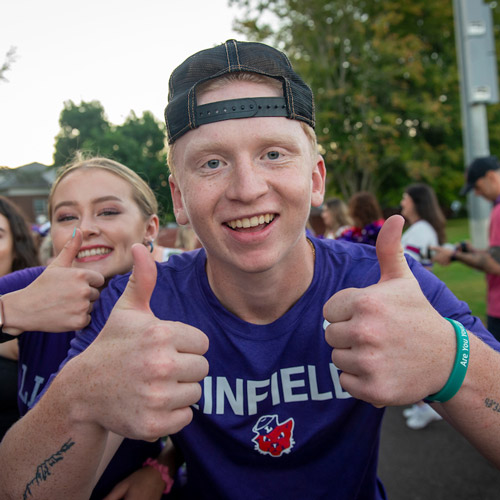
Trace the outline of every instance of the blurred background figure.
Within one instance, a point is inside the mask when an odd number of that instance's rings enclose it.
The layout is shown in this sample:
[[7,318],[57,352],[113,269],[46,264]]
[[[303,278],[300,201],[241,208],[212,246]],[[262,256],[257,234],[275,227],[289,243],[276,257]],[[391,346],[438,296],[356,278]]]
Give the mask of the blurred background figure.
[[196,234],[190,225],[184,225],[180,226],[178,231],[175,244],[176,248],[181,249],[187,251],[193,250],[201,247],[201,244]]
[[[36,245],[29,226],[20,210],[6,198],[0,196],[0,277],[17,270],[39,265]],[[0,441],[8,429],[19,417],[17,402],[18,354],[18,341],[11,341],[0,345]]]
[[55,257],[53,247],[52,239],[49,233],[48,235],[44,236],[41,241],[39,245],[38,252],[39,259],[41,265],[46,266],[50,264]]
[[[410,227],[403,233],[401,241],[404,251],[429,269],[433,268],[430,252],[430,248],[444,243],[446,239],[445,232],[446,219],[440,207],[434,191],[429,185],[418,183],[409,186],[403,194],[401,202],[401,213]],[[403,411],[407,426],[412,429],[417,430],[425,427],[433,421],[442,420],[442,417],[427,404],[422,401]]]
[[325,238],[336,239],[341,236],[343,232],[349,229],[353,226],[353,222],[348,212],[348,208],[344,201],[338,198],[329,198],[324,204],[322,208],[321,216],[326,228],[324,235]]
[[434,191],[430,186],[422,183],[418,183],[409,186],[403,194],[401,202],[401,214],[405,219],[409,227],[404,233],[402,237],[402,243],[404,251],[423,264],[426,268],[432,268],[432,263],[430,252],[430,247],[444,244],[446,240],[445,229],[446,219],[440,207]]
[[353,242],[375,245],[378,234],[384,222],[382,210],[375,196],[369,192],[363,191],[355,194],[350,198],[348,205],[348,212],[353,221],[354,226],[344,232],[338,239]]
[[184,226],[178,226],[176,236],[174,247],[162,246],[155,243],[152,251],[154,259],[158,262],[166,262],[170,256],[201,247],[201,244],[191,226],[188,225]]

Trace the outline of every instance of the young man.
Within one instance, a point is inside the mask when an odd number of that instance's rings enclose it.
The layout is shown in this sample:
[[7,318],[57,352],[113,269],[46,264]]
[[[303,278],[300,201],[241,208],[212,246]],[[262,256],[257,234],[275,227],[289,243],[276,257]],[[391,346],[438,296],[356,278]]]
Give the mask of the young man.
[[[187,498],[290,498],[383,499],[386,495],[376,476],[379,432],[385,406],[409,404],[432,395],[437,410],[496,464],[500,465],[500,422],[494,401],[500,401],[500,364],[499,345],[446,287],[417,263],[405,260],[400,242],[403,218],[390,217],[378,237],[377,249],[349,243],[306,238],[305,227],[311,205],[320,206],[324,195],[325,165],[315,148],[313,93],[291,67],[285,55],[266,45],[232,41],[193,55],[172,73],[166,117],[170,146],[171,186],[177,222],[191,224],[205,248],[173,257],[157,267],[143,247],[134,248],[135,266],[132,275],[114,280],[94,306],[92,325],[78,336],[68,360],[38,404],[7,435],[0,449],[0,468],[6,499],[29,493],[34,498],[85,498],[123,436],[150,440],[169,433],[187,462]],[[442,316],[460,321],[466,329]]]
[[467,170],[467,182],[463,189],[461,194],[465,194],[474,189],[475,194],[495,203],[491,213],[489,233],[489,247],[485,250],[476,249],[469,245],[464,248],[459,247],[454,250],[446,247],[433,247],[435,254],[433,260],[443,265],[448,265],[451,261],[456,260],[468,266],[486,272],[487,288],[487,328],[500,341],[500,164],[497,158],[493,156],[475,158]]

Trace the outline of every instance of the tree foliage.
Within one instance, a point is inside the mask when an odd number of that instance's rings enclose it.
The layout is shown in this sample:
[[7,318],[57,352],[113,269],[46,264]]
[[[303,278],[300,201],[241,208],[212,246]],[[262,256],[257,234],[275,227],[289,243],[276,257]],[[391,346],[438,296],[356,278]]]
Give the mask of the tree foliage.
[[371,0],[228,0],[243,9],[244,14],[235,22],[235,29],[250,40],[264,41],[285,51],[296,69],[313,89],[315,96],[318,140],[327,165],[328,194],[339,194],[345,198],[360,190],[374,191],[384,207],[397,206],[403,189],[411,182],[426,182],[434,187],[443,206],[447,207],[457,194],[463,182],[463,160],[458,73],[455,48],[452,2]]
[[109,122],[102,105],[99,101],[83,102],[76,104],[71,101],[66,101],[59,120],[60,131],[56,137],[54,160],[54,166],[58,167],[65,164],[72,159],[76,151],[83,151],[113,159],[133,169],[148,183],[155,193],[160,205],[160,213],[163,222],[173,219],[172,208],[166,163],[166,156],[164,139],[165,135],[163,123],[157,121],[151,112],[146,111],[140,118],[132,110],[122,125],[114,125]]

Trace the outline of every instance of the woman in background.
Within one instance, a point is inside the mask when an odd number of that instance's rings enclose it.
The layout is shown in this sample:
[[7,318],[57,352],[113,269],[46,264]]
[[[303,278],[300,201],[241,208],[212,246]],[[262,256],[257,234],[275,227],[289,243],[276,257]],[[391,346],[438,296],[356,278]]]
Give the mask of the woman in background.
[[445,231],[446,219],[440,207],[433,189],[426,184],[418,183],[409,186],[403,194],[401,202],[401,214],[409,225],[409,227],[404,233],[402,237],[403,250],[428,268],[432,267],[432,262],[430,258],[429,251],[430,247],[444,244],[446,240]]
[[348,205],[349,214],[355,226],[345,231],[338,239],[348,241],[359,243],[363,243],[371,245],[375,245],[378,234],[384,222],[382,210],[375,196],[371,193],[366,191],[355,193],[350,199]]
[[[445,231],[446,219],[440,207],[433,189],[429,185],[418,183],[409,186],[403,194],[401,202],[401,214],[409,224],[409,228],[403,233],[401,241],[404,251],[420,262],[428,269],[432,269],[432,261],[429,252],[429,247],[441,245],[446,241]],[[442,420],[441,416],[427,404],[422,401],[403,411],[407,426],[412,429],[417,430],[424,428],[433,421]]]
[[[51,189],[48,206],[51,227],[50,232],[56,257],[48,267],[38,267],[17,272],[0,279],[0,292],[5,314],[4,332],[19,338],[19,365],[18,404],[22,416],[34,405],[51,376],[65,358],[76,329],[82,328],[89,322],[92,305],[108,281],[116,275],[129,272],[133,266],[132,245],[143,244],[152,250],[159,227],[157,200],[149,187],[135,172],[122,164],[100,157],[85,159],[77,157],[75,161],[61,169]],[[91,499],[101,500],[119,482],[134,472],[134,483],[128,482],[128,488],[134,488],[138,495],[127,494],[126,498],[138,500],[142,498],[159,499],[169,484],[165,479],[165,471],[154,461],[163,448],[159,439],[155,443],[125,439],[94,489]],[[12,340],[1,345],[13,344]]]
[[[13,271],[35,266],[39,264],[35,242],[25,218],[19,209],[5,197],[0,196],[0,277],[10,273]],[[17,405],[18,343],[10,342],[6,344],[0,344],[0,399],[1,403],[0,420],[0,441],[8,428],[20,417]]]
[[353,222],[348,212],[347,206],[344,201],[338,198],[329,198],[324,204],[322,208],[321,216],[326,228],[324,235],[325,238],[336,239],[340,237],[342,233],[349,229],[353,226]]

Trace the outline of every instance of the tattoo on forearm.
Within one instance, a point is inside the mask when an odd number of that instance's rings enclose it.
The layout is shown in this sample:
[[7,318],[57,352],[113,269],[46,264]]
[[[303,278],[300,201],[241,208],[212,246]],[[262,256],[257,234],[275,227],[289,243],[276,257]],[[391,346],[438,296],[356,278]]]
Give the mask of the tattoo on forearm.
[[52,455],[38,466],[36,472],[35,476],[26,486],[23,496],[24,500],[32,496],[32,492],[31,490],[33,486],[38,485],[42,482],[47,480],[47,479],[51,474],[51,469],[55,464],[64,459],[63,454],[65,453],[75,444],[70,437],[67,442],[63,444],[59,451]]
[[491,408],[491,410],[496,412],[500,413],[500,402],[498,402],[492,399],[488,398],[486,398],[485,401],[485,405],[487,408]]

